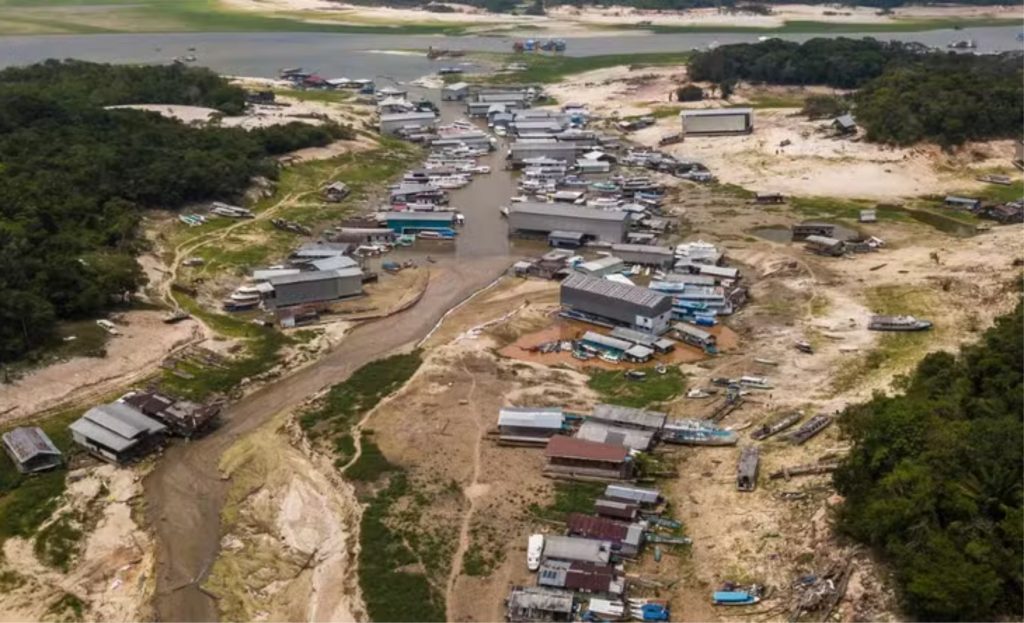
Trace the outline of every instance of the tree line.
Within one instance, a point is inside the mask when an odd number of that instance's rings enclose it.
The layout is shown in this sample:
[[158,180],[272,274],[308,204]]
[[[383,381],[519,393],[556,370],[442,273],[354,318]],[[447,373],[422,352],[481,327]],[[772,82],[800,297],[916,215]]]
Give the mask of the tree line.
[[907,611],[920,620],[1021,620],[1024,616],[1024,573],[1020,562],[1024,559],[1024,467],[1024,307],[1019,302],[1015,311],[999,319],[978,344],[964,347],[957,356],[943,352],[928,355],[903,383],[902,393],[894,396],[876,395],[870,402],[847,409],[840,421],[843,431],[853,440],[853,449],[835,476],[836,487],[846,498],[837,517],[839,530],[873,547],[891,566]]
[[[857,89],[849,104],[870,141],[905,145],[927,140],[947,147],[968,141],[1018,137],[1024,112],[1024,75],[1020,55],[1015,53],[979,56],[932,50],[920,44],[844,38],[831,39],[817,38],[801,43],[773,39],[755,44],[728,45],[694,55],[689,64],[690,78],[725,85],[741,80],[756,83],[791,85],[822,85],[842,89]],[[821,98],[813,108],[828,110],[843,104],[833,99],[830,103]]]
[[234,128],[189,126],[153,113],[127,109],[107,110],[105,106],[134,103],[184,104],[211,107],[230,115],[244,110],[244,92],[207,69],[172,66],[120,66],[69,61],[46,63],[0,71],[0,362],[16,359],[53,339],[56,321],[96,315],[142,285],[146,278],[134,258],[143,246],[137,231],[144,210],[154,208],[175,209],[192,202],[214,199],[230,200],[242,193],[254,176],[276,177],[276,165],[270,156],[304,146],[323,145],[350,132],[346,127],[293,124],[250,131]]

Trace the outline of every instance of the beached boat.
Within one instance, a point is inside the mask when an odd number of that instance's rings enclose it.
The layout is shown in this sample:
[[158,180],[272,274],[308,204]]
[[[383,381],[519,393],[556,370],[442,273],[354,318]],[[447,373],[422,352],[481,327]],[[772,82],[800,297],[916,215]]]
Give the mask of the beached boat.
[[756,440],[761,440],[766,439],[796,424],[801,419],[802,414],[798,413],[794,413],[770,423],[766,423],[752,433],[751,437]]
[[825,414],[819,414],[810,419],[799,428],[788,436],[787,439],[797,445],[804,443],[819,433],[831,423],[833,419],[832,416]]
[[756,604],[760,601],[760,597],[747,591],[737,590],[732,591],[714,591],[712,598],[713,604],[727,606],[743,606]]
[[688,419],[670,421],[665,424],[661,433],[662,440],[666,442],[688,445],[709,445],[716,446],[737,444],[738,436],[734,432],[725,430],[706,420]]
[[915,331],[928,330],[933,326],[931,321],[918,319],[913,316],[907,315],[889,316],[873,315],[868,324],[868,329],[876,331]]

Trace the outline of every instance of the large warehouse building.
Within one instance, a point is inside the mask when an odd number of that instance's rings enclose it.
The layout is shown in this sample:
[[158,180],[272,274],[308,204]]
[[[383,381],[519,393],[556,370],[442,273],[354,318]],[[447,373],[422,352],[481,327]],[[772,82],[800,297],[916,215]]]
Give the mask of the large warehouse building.
[[522,166],[525,160],[536,158],[549,158],[564,161],[569,164],[575,163],[577,153],[577,147],[575,143],[550,140],[518,140],[510,146],[509,158],[514,166]]
[[561,283],[560,295],[562,308],[572,316],[584,319],[591,319],[617,326],[624,326],[658,336],[668,330],[672,314],[672,298],[644,288],[579,274],[572,274]]
[[549,234],[553,232],[574,232],[582,234],[584,239],[598,240],[615,243],[621,242],[625,237],[629,227],[629,213],[624,211],[614,211],[562,203],[544,203],[525,202],[512,205],[509,211],[509,224],[511,233],[532,234]]
[[271,278],[264,294],[264,305],[269,309],[276,309],[296,305],[327,302],[361,294],[363,274],[357,265],[337,269],[309,271],[291,275],[284,275]]
[[750,133],[753,129],[753,108],[725,108],[718,109],[683,110],[680,114],[682,134],[687,135],[705,135]]

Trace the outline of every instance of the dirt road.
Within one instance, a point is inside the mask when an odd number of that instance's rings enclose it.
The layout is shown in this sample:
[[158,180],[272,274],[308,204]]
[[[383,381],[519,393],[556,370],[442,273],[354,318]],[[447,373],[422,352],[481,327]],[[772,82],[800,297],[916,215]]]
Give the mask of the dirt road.
[[508,267],[510,258],[502,255],[458,261],[449,257],[432,267],[431,281],[418,305],[391,317],[359,326],[343,341],[339,348],[315,363],[252,393],[224,412],[222,426],[212,434],[198,441],[176,445],[170,448],[144,483],[148,523],[152,526],[156,543],[156,591],[154,599],[157,619],[165,621],[213,621],[218,617],[215,600],[199,589],[218,552],[220,539],[220,514],[228,484],[220,477],[217,467],[222,453],[241,436],[253,430],[280,411],[293,407],[321,389],[343,380],[358,367],[395,351],[410,347],[430,330],[446,311],[490,282]]

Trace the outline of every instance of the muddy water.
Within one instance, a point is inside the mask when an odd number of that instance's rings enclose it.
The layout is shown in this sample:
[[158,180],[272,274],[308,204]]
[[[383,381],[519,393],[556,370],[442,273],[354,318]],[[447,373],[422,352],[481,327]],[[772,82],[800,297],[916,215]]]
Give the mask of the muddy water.
[[[471,185],[452,193],[451,202],[466,214],[466,223],[455,243],[419,243],[407,252],[422,258],[429,253],[433,259],[430,282],[421,300],[413,307],[391,317],[356,327],[332,352],[313,364],[265,386],[231,406],[222,415],[223,425],[209,436],[190,443],[177,444],[170,447],[144,482],[148,520],[156,535],[157,587],[154,602],[159,621],[212,621],[218,618],[215,599],[200,589],[218,553],[220,544],[220,515],[229,483],[221,479],[217,467],[224,450],[280,412],[292,408],[317,392],[348,377],[356,368],[398,350],[409,348],[430,331],[446,311],[498,277],[513,262],[504,219],[498,210],[514,192],[515,181],[504,167],[504,149],[500,149],[480,161],[491,166],[491,174],[478,175]],[[445,108],[445,117],[456,118],[462,106]]]

